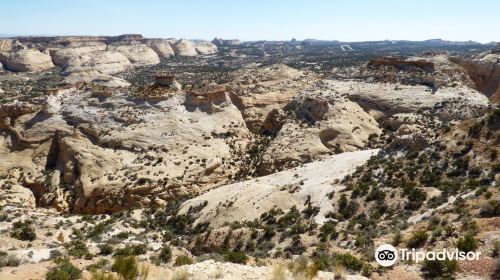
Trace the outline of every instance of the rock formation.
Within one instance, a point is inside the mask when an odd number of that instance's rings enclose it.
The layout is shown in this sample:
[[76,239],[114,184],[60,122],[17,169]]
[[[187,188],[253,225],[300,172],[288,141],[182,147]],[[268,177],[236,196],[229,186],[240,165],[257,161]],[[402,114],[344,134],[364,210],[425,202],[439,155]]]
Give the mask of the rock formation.
[[172,46],[176,56],[187,56],[185,57],[195,56],[198,54],[195,48],[195,44],[188,40],[182,39],[178,41]]
[[174,56],[175,54],[173,49],[172,48],[171,44],[171,40],[156,39],[151,39],[146,42],[147,45],[157,53],[160,58],[169,58]]
[[16,72],[25,72],[42,71],[47,70],[54,67],[50,56],[37,50],[27,49],[25,50],[20,50],[14,51],[10,53],[5,57],[5,61],[1,61],[2,63],[6,62],[4,67],[8,70]]
[[218,50],[216,45],[210,42],[204,41],[200,41],[195,43],[195,50],[196,50],[198,54],[204,55],[217,53]]
[[217,46],[237,46],[241,45],[241,41],[237,39],[228,39],[214,38],[211,42]]
[[119,52],[129,59],[131,63],[135,66],[142,66],[158,64],[160,60],[157,53],[150,48],[145,45],[120,45],[116,46],[112,45],[108,47],[109,50],[113,50]]

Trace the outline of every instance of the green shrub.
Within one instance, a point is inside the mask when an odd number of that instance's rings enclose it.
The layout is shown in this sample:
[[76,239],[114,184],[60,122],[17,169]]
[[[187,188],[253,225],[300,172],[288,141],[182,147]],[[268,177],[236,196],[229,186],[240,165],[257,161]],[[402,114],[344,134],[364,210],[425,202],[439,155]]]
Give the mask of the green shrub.
[[500,280],[500,259],[497,259],[494,270],[491,276],[492,278],[490,279],[496,280]]
[[177,266],[188,265],[193,263],[193,260],[189,257],[186,255],[178,255],[175,260],[175,264],[173,265]]
[[425,276],[432,279],[454,279],[454,275],[458,269],[458,264],[456,260],[424,260],[422,267],[422,271]]
[[361,271],[366,263],[359,259],[355,256],[349,253],[341,253],[343,254],[338,254],[334,256],[334,262],[335,262],[342,265],[343,267],[353,271]]
[[329,239],[335,239],[338,235],[335,228],[336,228],[336,223],[332,221],[327,221],[320,227],[319,232],[320,230],[320,235],[319,235],[322,241],[326,241]]
[[483,217],[491,217],[500,216],[500,200],[491,200],[486,203],[482,205],[480,211],[480,215]]
[[81,270],[76,267],[67,259],[59,259],[58,262],[57,266],[49,270],[46,274],[46,280],[73,280],[80,279],[81,277]]
[[161,249],[161,250],[159,254],[158,259],[163,262],[166,263],[170,261],[172,257],[172,252],[170,246],[166,245]]
[[413,233],[413,234],[407,242],[407,246],[410,248],[418,248],[423,246],[426,242],[429,237],[429,236],[426,231],[420,230],[422,231],[417,231]]
[[457,249],[459,249],[461,251],[467,252],[471,252],[475,251],[478,247],[478,241],[473,235],[469,234],[468,234],[461,238],[457,241]]
[[32,241],[36,239],[36,235],[35,230],[32,225],[32,222],[29,220],[24,221],[24,222],[20,221],[16,222],[13,224],[13,228],[11,233],[11,237],[21,240],[26,241]]
[[111,255],[113,252],[113,247],[109,244],[102,244],[104,245],[100,245],[99,248],[100,252],[98,253],[101,255],[108,256],[106,255]]
[[226,262],[230,262],[242,264],[246,264],[247,260],[248,262],[248,257],[245,252],[239,251],[230,251],[224,255],[224,259]]
[[135,245],[131,245],[133,246],[128,245],[123,248],[117,249],[114,254],[114,256],[130,256],[134,255],[135,256],[145,254],[147,250],[147,245],[143,244],[137,244]]
[[19,265],[21,261],[17,257],[12,255],[8,255],[6,252],[0,251],[0,268],[3,267],[7,266],[14,267],[19,266]]
[[135,257],[133,256],[120,256],[115,259],[115,260],[112,266],[112,270],[116,272],[125,280],[134,280],[135,278],[139,273],[137,266],[137,261]]
[[78,240],[78,239],[70,242],[67,246],[67,250],[69,255],[72,256],[79,258],[81,258],[90,254],[86,245],[82,240]]

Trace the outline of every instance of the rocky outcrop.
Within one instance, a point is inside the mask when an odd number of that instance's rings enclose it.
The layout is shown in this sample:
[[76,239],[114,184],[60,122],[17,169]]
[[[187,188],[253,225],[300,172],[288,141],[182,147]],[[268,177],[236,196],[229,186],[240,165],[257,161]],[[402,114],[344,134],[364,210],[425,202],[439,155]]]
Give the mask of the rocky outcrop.
[[[110,94],[101,94],[102,89],[89,86],[87,90],[75,90],[44,101],[38,107],[30,108],[24,106],[2,105],[6,114],[4,125],[9,134],[0,134],[0,174],[6,174],[14,168],[21,170],[20,182],[31,174],[33,185],[47,185],[37,202],[42,206],[58,205],[64,207],[61,201],[67,201],[67,210],[86,213],[105,213],[118,211],[132,207],[141,207],[158,204],[174,198],[224,183],[239,170],[237,163],[251,138],[239,111],[228,98],[210,114],[197,109],[191,110],[184,106],[187,98],[181,92],[152,105],[129,94],[114,91]],[[11,152],[12,146],[21,140],[29,145],[19,152]]]
[[419,71],[432,72],[434,71],[434,63],[429,61],[423,60],[415,60],[411,61],[403,60],[391,57],[384,58],[380,58],[374,59],[368,62],[368,67],[392,67],[396,70],[401,71],[410,71],[415,70]]
[[188,40],[182,39],[178,41],[172,46],[176,56],[184,56],[188,57],[197,56],[198,54],[195,47],[195,44]]
[[292,167],[302,163],[321,158],[328,154],[360,150],[365,148],[371,135],[381,135],[381,130],[376,121],[357,104],[336,93],[329,91],[310,90],[302,92],[286,105],[285,110],[287,116],[276,136],[269,144],[264,153],[258,170],[260,174],[267,174]]
[[158,54],[150,48],[145,45],[113,45],[108,47],[109,50],[113,50],[118,52],[122,54],[129,59],[131,63],[135,66],[142,66],[158,64],[160,61]]
[[210,42],[204,41],[200,41],[195,43],[195,50],[196,50],[198,54],[204,55],[217,53],[218,50],[216,45]]
[[151,39],[153,40],[148,40],[146,43],[149,47],[155,51],[160,58],[169,58],[175,56],[174,50],[173,49],[171,45],[172,41],[171,40],[157,39]]
[[0,53],[3,52],[10,52],[12,50],[13,46],[13,39],[0,39]]
[[241,41],[237,39],[228,39],[214,38],[211,42],[217,46],[237,46],[241,45]]
[[486,95],[491,100],[496,102],[500,101],[500,54],[492,53],[486,55],[480,59],[472,60],[465,60],[458,58],[453,58],[453,60],[462,66],[467,72],[469,76],[474,83],[474,87],[479,91]]
[[11,52],[6,58],[6,62],[4,67],[8,70],[16,72],[26,72],[43,71],[55,67],[50,56],[39,51],[31,49],[26,50],[19,50]]

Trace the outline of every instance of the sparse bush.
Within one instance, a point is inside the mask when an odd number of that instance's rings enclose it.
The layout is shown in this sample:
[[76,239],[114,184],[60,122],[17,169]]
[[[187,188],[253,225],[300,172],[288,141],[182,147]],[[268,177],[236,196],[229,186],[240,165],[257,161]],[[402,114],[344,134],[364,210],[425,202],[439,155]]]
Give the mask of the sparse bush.
[[248,257],[245,252],[239,251],[231,251],[225,254],[224,255],[224,260],[227,262],[237,263],[242,264],[246,264],[247,260],[248,262]]
[[355,256],[349,253],[341,253],[343,254],[338,254],[334,256],[334,262],[340,264],[345,268],[354,271],[361,271],[365,265],[365,264],[366,263],[359,259]]
[[139,273],[139,271],[137,265],[137,261],[135,257],[133,256],[120,256],[115,259],[115,260],[112,266],[112,270],[118,273],[125,280],[134,280],[135,278]]
[[46,274],[46,280],[73,280],[80,279],[81,277],[81,270],[79,269],[75,266],[67,259],[59,259],[56,267],[53,268],[49,270]]
[[158,259],[163,262],[166,263],[170,261],[172,257],[172,252],[170,246],[166,245],[160,250],[159,256],[158,254]]
[[14,267],[19,266],[21,262],[20,259],[19,259],[15,256],[7,254],[6,252],[0,251],[0,268],[3,267],[7,266]]
[[32,241],[36,239],[36,235],[34,227],[33,228],[32,223],[29,219],[25,221],[20,221],[16,222],[13,224],[13,228],[11,233],[11,237],[21,240],[26,241]]
[[109,244],[102,244],[104,245],[100,245],[99,248],[100,252],[98,253],[101,255],[108,256],[106,255],[111,255],[113,252],[113,247]]
[[491,217],[500,216],[500,200],[491,200],[486,203],[482,205],[480,211],[480,215],[483,217]]
[[309,280],[314,278],[317,274],[319,270],[318,266],[314,263],[310,263],[308,258],[307,257],[302,255],[293,261],[289,264],[289,268],[291,271],[295,279],[300,279]]
[[413,233],[413,234],[407,242],[407,246],[410,248],[418,248],[423,246],[426,242],[429,237],[429,236],[427,233],[427,232],[420,230],[422,231],[417,231]]
[[86,245],[82,240],[77,239],[70,242],[67,246],[67,250],[69,255],[72,256],[79,258],[82,258],[87,256],[91,254],[90,253]]
[[176,257],[174,265],[177,266],[188,265],[193,263],[193,261],[189,256],[185,255],[180,255]]
[[426,277],[434,279],[453,279],[455,274],[458,270],[458,264],[456,260],[424,260],[422,267],[422,271]]
[[457,241],[457,249],[461,250],[459,251],[470,252],[475,251],[478,247],[478,241],[473,235],[469,234],[468,234],[461,238]]

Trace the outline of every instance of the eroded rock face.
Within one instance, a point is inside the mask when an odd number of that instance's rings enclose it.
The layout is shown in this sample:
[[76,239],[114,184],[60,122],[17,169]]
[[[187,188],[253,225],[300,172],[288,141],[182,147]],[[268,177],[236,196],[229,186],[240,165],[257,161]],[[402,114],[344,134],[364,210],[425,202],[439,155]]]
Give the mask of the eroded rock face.
[[381,131],[376,121],[357,104],[333,92],[327,91],[304,91],[298,95],[286,106],[287,118],[276,136],[271,142],[264,153],[259,170],[260,174],[266,174],[318,158],[328,154],[359,150],[364,148],[368,142],[370,135],[380,135]]
[[[196,108],[185,107],[186,97],[181,93],[152,105],[142,99],[118,92],[108,95],[74,89],[40,101],[40,105],[29,109],[17,106],[2,105],[7,121],[3,122],[6,130],[1,134],[0,156],[4,159],[0,165],[0,173],[5,174],[14,168],[19,169],[21,182],[29,176],[33,186],[38,186],[38,203],[43,206],[52,206],[62,210],[86,213],[103,213],[119,211],[128,208],[160,204],[169,199],[212,187],[228,180],[238,169],[237,161],[252,137],[246,127],[238,109],[227,99],[219,103],[217,110],[209,113]],[[14,146],[20,152],[10,152]],[[27,146],[20,147],[21,139]]]
[[476,89],[484,94],[492,100],[497,102],[500,101],[500,54],[494,52],[486,55],[479,59],[469,61],[457,58],[453,59],[462,66],[467,72],[473,82]]
[[47,70],[54,67],[50,56],[41,52],[37,50],[29,49],[24,50],[18,50],[10,53],[6,59],[5,68],[11,71],[20,72],[27,72],[42,71]]
[[108,49],[113,50],[119,52],[129,59],[131,63],[135,66],[142,66],[158,64],[160,60],[157,53],[150,48],[145,45],[120,45],[116,46],[109,46]]
[[172,46],[176,56],[185,56],[189,57],[198,55],[198,52],[196,51],[195,44],[188,40],[182,39],[178,41]]

